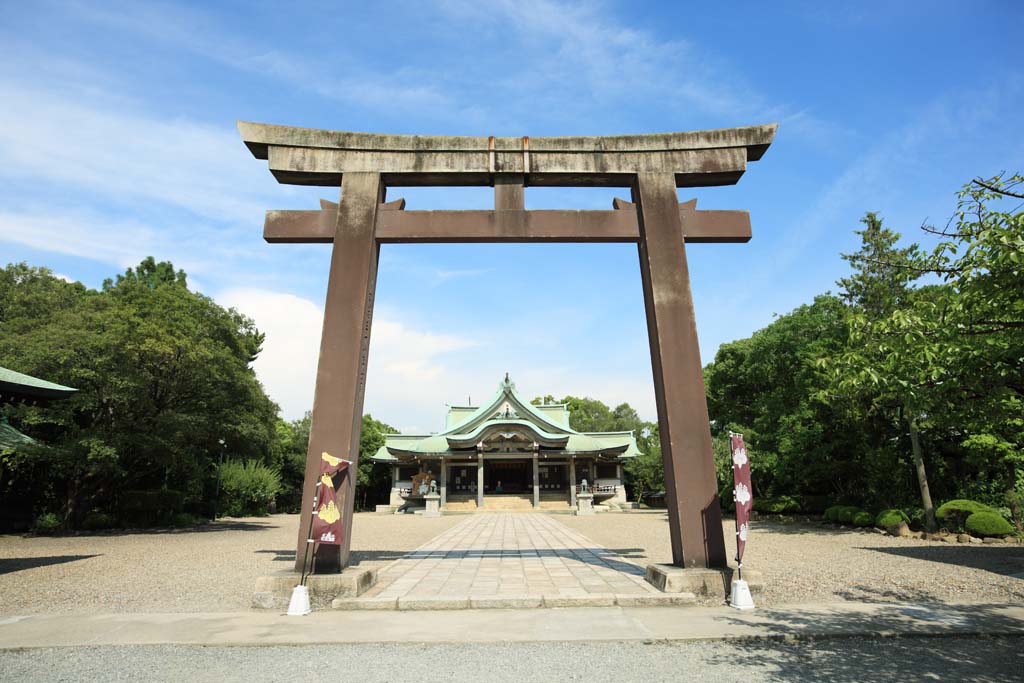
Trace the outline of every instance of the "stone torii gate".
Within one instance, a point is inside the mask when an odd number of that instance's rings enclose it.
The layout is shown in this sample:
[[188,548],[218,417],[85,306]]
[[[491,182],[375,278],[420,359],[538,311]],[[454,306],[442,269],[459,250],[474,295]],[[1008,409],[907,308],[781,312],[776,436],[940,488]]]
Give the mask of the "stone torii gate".
[[[752,237],[748,211],[698,211],[695,200],[678,203],[677,188],[736,184],[750,162],[760,159],[773,140],[776,125],[645,135],[594,137],[437,137],[344,132],[239,122],[241,137],[256,159],[268,160],[270,171],[281,184],[341,187],[339,204],[322,200],[319,211],[267,211],[263,236],[268,242],[333,243],[297,546],[296,570],[302,570],[320,457],[323,450],[357,464],[379,249],[382,243],[459,242],[630,242],[638,245],[664,466],[673,563],[679,567],[720,568],[727,564],[702,372],[685,249],[685,243],[746,242]],[[494,211],[405,211],[405,200],[386,201],[387,186],[494,186]],[[598,186],[631,188],[632,202],[615,199],[612,210],[525,210],[525,186]],[[322,546],[317,554],[317,572],[338,571],[348,564],[356,477],[348,475],[338,494],[345,530],[344,546]]]

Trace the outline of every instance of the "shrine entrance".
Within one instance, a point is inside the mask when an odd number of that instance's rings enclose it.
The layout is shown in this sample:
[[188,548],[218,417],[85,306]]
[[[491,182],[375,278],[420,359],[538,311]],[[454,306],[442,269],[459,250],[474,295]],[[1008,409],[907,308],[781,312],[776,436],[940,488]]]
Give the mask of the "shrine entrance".
[[533,489],[532,468],[532,461],[524,460],[497,460],[492,459],[484,461],[485,496],[490,495],[515,494],[532,494]]
[[[685,250],[686,243],[747,242],[752,234],[747,211],[698,211],[695,200],[679,203],[677,188],[736,184],[751,161],[759,160],[773,141],[776,125],[659,134],[594,137],[450,137],[395,135],[332,131],[238,122],[241,137],[255,158],[267,160],[270,171],[280,183],[341,188],[339,203],[322,200],[319,211],[267,211],[263,237],[269,242],[333,243],[297,547],[296,570],[304,569],[313,498],[323,451],[357,464],[380,244],[389,243],[442,242],[624,242],[637,244],[647,321],[666,486],[666,498],[673,563],[681,567],[725,567],[727,563],[702,371]],[[387,189],[404,186],[492,186],[495,198],[494,211],[405,211],[404,199],[387,200]],[[630,188],[631,201],[616,199],[609,211],[526,211],[523,192],[527,186],[590,186]],[[348,563],[356,478],[346,476],[337,495],[344,528],[343,546],[323,546],[316,556],[317,572],[338,571]]]

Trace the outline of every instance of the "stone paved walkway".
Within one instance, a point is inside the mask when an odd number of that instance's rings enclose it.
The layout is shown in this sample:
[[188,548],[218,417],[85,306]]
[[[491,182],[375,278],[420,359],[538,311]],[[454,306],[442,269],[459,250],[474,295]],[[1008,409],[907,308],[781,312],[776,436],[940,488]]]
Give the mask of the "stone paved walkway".
[[660,594],[644,580],[644,569],[572,530],[549,515],[537,513],[475,514],[379,572],[378,584],[363,596],[383,599],[498,598],[517,596],[558,596],[574,598],[603,595],[640,596]]

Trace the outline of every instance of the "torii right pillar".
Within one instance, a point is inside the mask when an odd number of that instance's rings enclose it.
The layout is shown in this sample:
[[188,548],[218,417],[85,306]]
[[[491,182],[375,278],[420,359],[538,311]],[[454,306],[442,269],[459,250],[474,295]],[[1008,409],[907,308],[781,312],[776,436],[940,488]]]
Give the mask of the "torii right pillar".
[[666,500],[674,566],[690,568],[725,568],[727,564],[720,505],[718,495],[706,398],[684,242],[684,233],[675,177],[672,173],[641,173],[636,176],[632,189],[639,227],[639,254],[653,371],[666,490]]

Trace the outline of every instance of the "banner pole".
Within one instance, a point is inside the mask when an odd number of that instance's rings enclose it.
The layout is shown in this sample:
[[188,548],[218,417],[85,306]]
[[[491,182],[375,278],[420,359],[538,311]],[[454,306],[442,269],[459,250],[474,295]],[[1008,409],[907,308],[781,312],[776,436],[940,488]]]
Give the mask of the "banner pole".
[[[305,585],[307,573],[307,569],[309,558],[309,548],[313,543],[313,520],[310,518],[309,529],[307,539],[306,548],[304,549],[303,568],[300,578],[300,585]],[[318,479],[316,484],[313,501],[313,509],[310,515],[315,516],[316,514],[321,483]],[[314,559],[315,561],[315,552]]]

